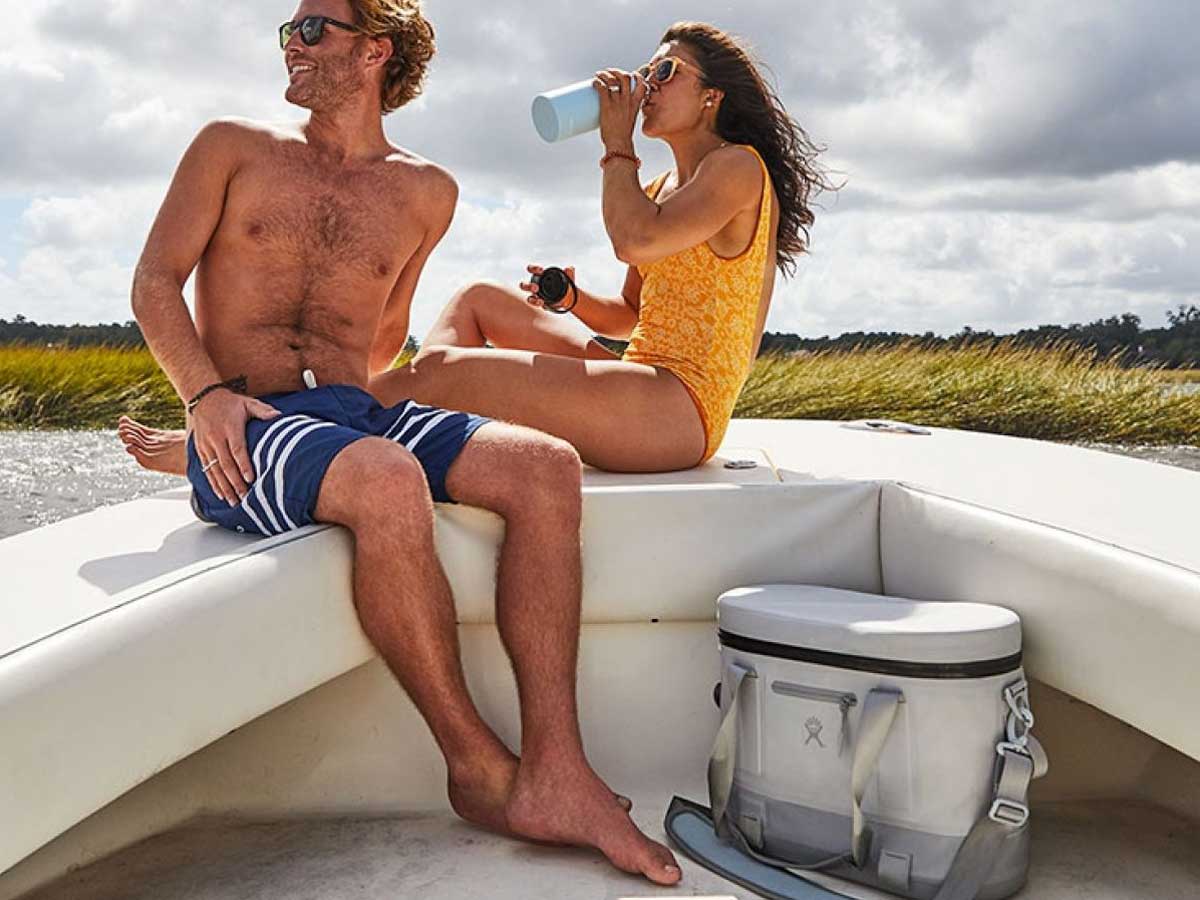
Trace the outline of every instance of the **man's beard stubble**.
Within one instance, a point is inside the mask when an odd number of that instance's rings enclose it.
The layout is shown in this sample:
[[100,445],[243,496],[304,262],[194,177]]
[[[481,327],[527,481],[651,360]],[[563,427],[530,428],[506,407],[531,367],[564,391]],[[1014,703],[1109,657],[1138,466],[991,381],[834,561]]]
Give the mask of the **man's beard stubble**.
[[365,79],[354,66],[351,57],[324,59],[314,72],[310,73],[303,85],[289,85],[285,93],[285,99],[294,105],[316,112],[334,110],[344,105],[346,101],[358,94],[365,87]]

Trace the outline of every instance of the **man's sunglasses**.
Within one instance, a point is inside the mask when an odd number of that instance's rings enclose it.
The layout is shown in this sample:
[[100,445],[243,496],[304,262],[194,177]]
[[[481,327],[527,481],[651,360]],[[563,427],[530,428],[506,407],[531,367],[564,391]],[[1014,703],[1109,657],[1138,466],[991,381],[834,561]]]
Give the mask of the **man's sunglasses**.
[[314,46],[322,39],[326,25],[330,25],[350,32],[359,33],[360,29],[353,25],[324,16],[308,16],[297,22],[286,22],[279,27],[280,48],[285,49],[293,34],[299,32],[302,42],[307,46]]
[[665,84],[671,80],[681,66],[685,67],[691,65],[678,57],[666,57],[651,65],[644,65],[637,70],[637,74],[643,79],[661,85]]

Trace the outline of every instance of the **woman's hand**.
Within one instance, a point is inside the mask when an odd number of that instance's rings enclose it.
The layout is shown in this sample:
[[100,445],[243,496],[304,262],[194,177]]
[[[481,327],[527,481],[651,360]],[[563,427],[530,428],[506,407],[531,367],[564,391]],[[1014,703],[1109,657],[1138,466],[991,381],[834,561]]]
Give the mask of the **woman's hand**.
[[[519,288],[528,295],[524,300],[532,306],[544,309],[546,304],[537,294],[539,286],[531,281],[520,283]],[[531,264],[527,266],[527,271],[532,275],[540,277],[544,271],[543,267]],[[575,280],[575,267],[563,267],[563,271],[565,271],[573,283]]]
[[[608,69],[596,73],[593,84],[600,96],[600,136],[606,149],[633,153],[633,132],[640,110],[648,92],[648,83],[643,79],[618,69]],[[631,77],[636,81],[631,91]]]

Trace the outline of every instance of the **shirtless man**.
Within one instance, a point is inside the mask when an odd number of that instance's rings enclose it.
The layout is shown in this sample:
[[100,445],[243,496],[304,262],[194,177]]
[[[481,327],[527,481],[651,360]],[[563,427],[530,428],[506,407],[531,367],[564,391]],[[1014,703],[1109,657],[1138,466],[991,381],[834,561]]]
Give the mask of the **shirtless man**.
[[[370,376],[388,366],[407,334],[409,308],[422,266],[449,226],[457,198],[457,185],[445,170],[387,142],[381,117],[418,95],[435,42],[418,0],[303,0],[279,35],[289,76],[287,101],[311,111],[306,122],[287,126],[218,120],[202,129],[182,159],[136,269],[131,302],[148,344],[188,408],[188,471],[197,515],[238,532],[275,533],[316,521],[343,524],[355,537],[354,599],[363,629],[422,713],[446,759],[450,802],[458,814],[476,824],[528,839],[598,848],[619,868],[671,885],[681,877],[670,851],[641,833],[586,760],[579,731],[575,692],[580,605],[581,464],[570,444],[533,430],[411,402],[384,410],[364,390]],[[434,499],[494,510],[507,522],[497,578],[497,622],[516,674],[521,705],[522,755],[519,760],[485,724],[469,697],[459,657],[453,597],[434,550]],[[188,313],[181,288],[196,270],[195,323]]]

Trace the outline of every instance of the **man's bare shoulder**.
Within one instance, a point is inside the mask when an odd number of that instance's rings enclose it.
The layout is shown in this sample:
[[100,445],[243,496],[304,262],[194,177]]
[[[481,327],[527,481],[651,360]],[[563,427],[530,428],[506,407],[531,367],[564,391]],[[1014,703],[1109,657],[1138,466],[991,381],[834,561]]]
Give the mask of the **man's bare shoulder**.
[[259,120],[230,116],[210,120],[198,133],[214,139],[244,144],[257,141],[303,142],[302,124],[295,122],[280,122]]
[[244,153],[259,148],[270,142],[296,140],[296,132],[289,133],[288,125],[231,117],[212,119],[198,131],[192,143],[192,150],[208,155],[219,156],[232,162]]
[[459,189],[457,181],[448,169],[407,149],[395,147],[385,163],[396,175],[397,188],[411,194],[417,191],[431,209],[446,213],[452,211],[457,202]]

